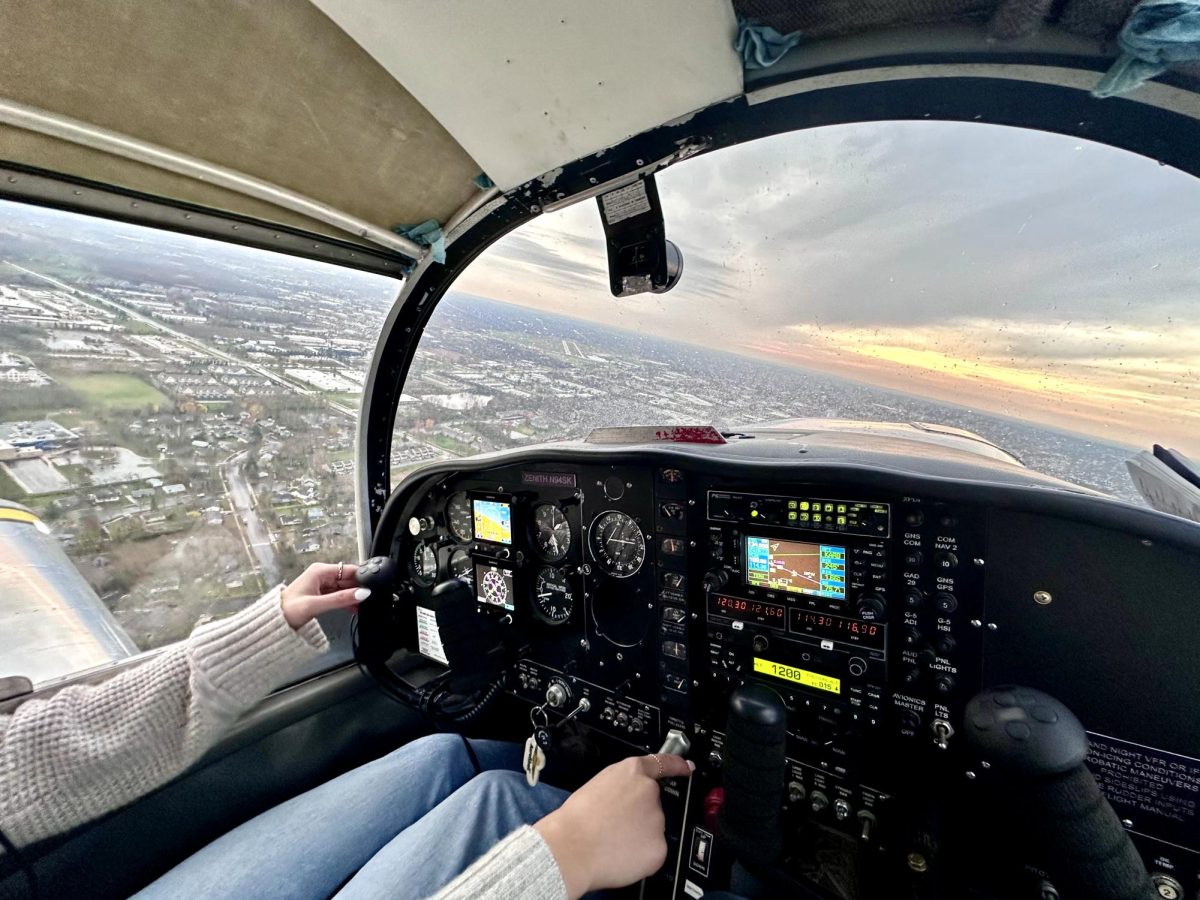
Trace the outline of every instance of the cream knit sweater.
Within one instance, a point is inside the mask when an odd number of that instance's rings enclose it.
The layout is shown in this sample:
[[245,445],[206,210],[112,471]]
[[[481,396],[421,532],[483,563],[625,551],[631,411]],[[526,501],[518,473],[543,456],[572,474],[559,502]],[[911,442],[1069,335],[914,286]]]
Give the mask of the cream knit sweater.
[[[240,715],[258,703],[301,664],[327,650],[327,640],[315,620],[296,631],[283,619],[278,587],[238,614],[197,628],[188,640],[98,685],[72,685],[45,699],[30,699],[10,715],[0,715],[0,827],[17,845],[26,845],[80,825],[127,804],[178,776],[201,756]],[[559,900],[567,894],[552,853],[533,828],[519,828],[436,896],[441,900],[524,898]]]

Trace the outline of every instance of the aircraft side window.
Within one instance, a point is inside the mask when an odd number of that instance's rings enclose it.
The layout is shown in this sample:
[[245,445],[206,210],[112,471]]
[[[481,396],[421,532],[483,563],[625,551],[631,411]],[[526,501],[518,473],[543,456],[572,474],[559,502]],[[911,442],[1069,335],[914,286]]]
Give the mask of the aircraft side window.
[[[316,560],[357,560],[353,478],[356,419],[365,373],[384,317],[400,286],[394,279],[209,240],[9,202],[0,203],[0,227],[6,238],[0,274],[0,634],[0,676],[27,676],[36,686],[183,639],[198,621],[230,615]],[[329,628],[337,652],[320,660],[325,667],[350,657],[349,640],[340,621]]]

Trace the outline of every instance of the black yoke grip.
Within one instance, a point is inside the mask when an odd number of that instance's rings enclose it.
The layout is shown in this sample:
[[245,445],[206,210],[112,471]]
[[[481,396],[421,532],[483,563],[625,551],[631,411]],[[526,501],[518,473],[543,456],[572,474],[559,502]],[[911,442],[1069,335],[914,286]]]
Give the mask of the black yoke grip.
[[995,794],[1027,848],[1042,861],[1064,900],[1154,900],[1158,898],[1141,858],[1110,804],[1085,766],[1088,743],[1084,728],[1066,706],[1042,691],[1019,687],[1001,687],[983,691],[970,700],[964,714],[964,734],[973,751],[992,765],[997,778]]

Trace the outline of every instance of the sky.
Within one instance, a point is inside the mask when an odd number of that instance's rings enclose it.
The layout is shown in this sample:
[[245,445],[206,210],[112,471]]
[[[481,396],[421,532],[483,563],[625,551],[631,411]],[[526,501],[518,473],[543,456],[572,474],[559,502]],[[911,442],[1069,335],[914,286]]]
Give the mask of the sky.
[[1140,446],[1158,441],[1200,458],[1200,181],[1157,162],[1080,139],[998,126],[966,123],[894,122],[834,126],[772,137],[687,160],[658,175],[668,235],[684,252],[684,277],[671,293],[614,300],[608,292],[603,236],[594,200],[542,216],[488,249],[455,284],[470,293],[827,372]]

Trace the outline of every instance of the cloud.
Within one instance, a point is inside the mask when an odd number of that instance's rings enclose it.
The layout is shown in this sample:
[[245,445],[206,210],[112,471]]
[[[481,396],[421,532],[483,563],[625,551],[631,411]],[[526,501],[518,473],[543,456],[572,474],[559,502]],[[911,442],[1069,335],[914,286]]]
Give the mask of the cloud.
[[488,250],[463,277],[464,289],[487,296],[737,352],[761,352],[892,384],[902,368],[925,385],[936,375],[963,402],[988,401],[989,386],[1005,383],[1007,412],[1020,394],[1066,390],[1091,419],[1159,398],[1191,414],[1199,401],[1189,390],[1200,363],[1200,189],[1193,177],[1126,152],[1062,135],[966,123],[894,122],[827,127],[772,137],[690,159],[658,175],[668,235],[681,246],[686,264],[681,284],[669,294],[613,300],[608,293],[602,235],[594,200],[542,217]]

